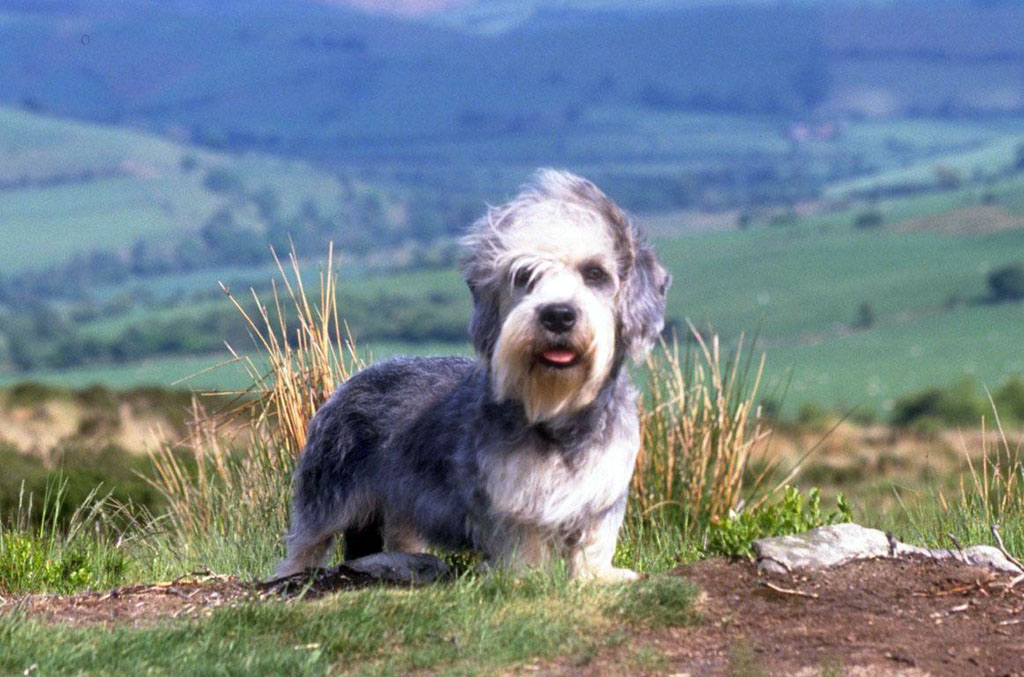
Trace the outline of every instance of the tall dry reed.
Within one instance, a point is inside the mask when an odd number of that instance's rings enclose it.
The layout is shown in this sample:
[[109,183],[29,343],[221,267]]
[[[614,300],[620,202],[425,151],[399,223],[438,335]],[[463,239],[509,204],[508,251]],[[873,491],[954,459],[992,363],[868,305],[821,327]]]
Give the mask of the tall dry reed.
[[319,275],[319,287],[313,291],[306,288],[297,256],[291,251],[287,268],[274,252],[280,279],[273,281],[270,298],[264,301],[253,289],[248,307],[224,285],[220,285],[245,322],[257,351],[257,358],[246,355],[229,345],[233,363],[244,365],[253,385],[238,395],[233,405],[213,410],[194,397],[187,439],[160,444],[153,455],[156,488],[166,498],[168,509],[164,524],[164,540],[190,567],[199,564],[235,571],[260,572],[279,554],[280,538],[287,526],[290,479],[294,463],[305,441],[307,423],[315,411],[350,374],[361,366],[351,334],[339,318],[337,303],[337,279],[332,248]]
[[677,515],[693,526],[705,526],[747,503],[752,508],[771,494],[768,483],[778,466],[767,454],[769,432],[757,409],[756,400],[764,369],[764,355],[756,363],[744,351],[743,340],[731,356],[724,355],[718,335],[705,338],[691,327],[692,339],[681,354],[677,340],[653,353],[643,369],[641,420],[642,446],[633,483],[631,517]]

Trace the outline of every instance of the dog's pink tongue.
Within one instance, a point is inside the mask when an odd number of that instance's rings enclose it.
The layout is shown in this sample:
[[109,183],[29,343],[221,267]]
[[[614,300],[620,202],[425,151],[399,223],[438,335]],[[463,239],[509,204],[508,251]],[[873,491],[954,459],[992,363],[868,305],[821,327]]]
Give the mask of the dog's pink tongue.
[[575,355],[572,351],[560,350],[551,350],[543,353],[544,359],[555,364],[566,364],[570,363],[575,359]]

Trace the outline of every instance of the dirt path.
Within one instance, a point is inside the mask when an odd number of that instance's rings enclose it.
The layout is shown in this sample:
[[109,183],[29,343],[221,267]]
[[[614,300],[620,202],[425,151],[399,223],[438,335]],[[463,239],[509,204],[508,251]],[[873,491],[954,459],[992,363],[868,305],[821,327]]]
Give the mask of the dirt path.
[[[947,561],[885,560],[854,562],[825,573],[759,577],[753,563],[710,560],[684,567],[675,572],[699,584],[704,591],[700,604],[703,622],[693,627],[638,631],[632,646],[647,645],[662,656],[657,672],[696,675],[1024,675],[1024,582],[1008,588],[1012,577]],[[30,614],[56,622],[78,625],[98,623],[142,625],[166,618],[202,616],[220,605],[274,594],[233,578],[209,576],[184,579],[159,585],[125,587],[110,592],[62,596],[40,595],[0,600],[0,615],[18,606]],[[554,664],[540,668],[543,673],[605,674],[622,669],[622,657],[606,655],[583,667]],[[361,586],[366,580],[333,581],[332,589]]]
[[855,562],[824,573],[758,577],[753,564],[706,561],[681,569],[679,573],[700,584],[707,594],[703,610],[704,622],[697,627],[671,630],[651,638],[679,674],[787,674],[1024,675],[1024,582],[1008,590],[1011,577],[951,562],[874,560]]

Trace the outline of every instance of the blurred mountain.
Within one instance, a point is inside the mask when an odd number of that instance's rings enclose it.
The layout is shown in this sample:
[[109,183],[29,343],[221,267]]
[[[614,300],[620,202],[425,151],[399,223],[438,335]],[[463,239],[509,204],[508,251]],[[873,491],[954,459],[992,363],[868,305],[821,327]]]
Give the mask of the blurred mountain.
[[[687,111],[777,115],[966,116],[1024,112],[1024,9],[1013,3],[688,2],[585,0],[514,3],[492,0],[452,8],[440,0],[429,3],[446,11],[415,20],[319,2],[148,0],[0,0],[0,100],[33,111],[108,123],[140,126],[185,140],[219,148],[252,148],[325,160],[368,151],[398,160],[408,155],[409,144],[502,136],[555,134],[589,125],[629,125],[632,111]],[[466,31],[472,12],[492,12],[491,31]],[[385,6],[397,11],[427,10],[428,4],[395,0]]]

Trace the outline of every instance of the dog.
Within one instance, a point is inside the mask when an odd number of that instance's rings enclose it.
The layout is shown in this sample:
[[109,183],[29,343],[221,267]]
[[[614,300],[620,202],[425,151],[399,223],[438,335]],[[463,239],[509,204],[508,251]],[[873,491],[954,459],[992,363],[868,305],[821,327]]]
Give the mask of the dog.
[[322,565],[337,533],[343,533],[346,560],[387,550],[414,553],[430,548],[482,550],[488,563],[499,566],[541,566],[556,554],[566,558],[572,578],[632,581],[637,573],[611,565],[640,442],[636,391],[625,368],[627,359],[642,360],[663,330],[666,295],[671,279],[633,221],[594,184],[567,171],[540,170],[513,200],[487,210],[461,241],[465,251],[461,268],[474,302],[470,331],[476,359],[457,357],[396,358],[365,369],[341,385],[310,421],[307,442],[296,468],[291,528],[286,539],[288,554],[276,572],[282,577]]

